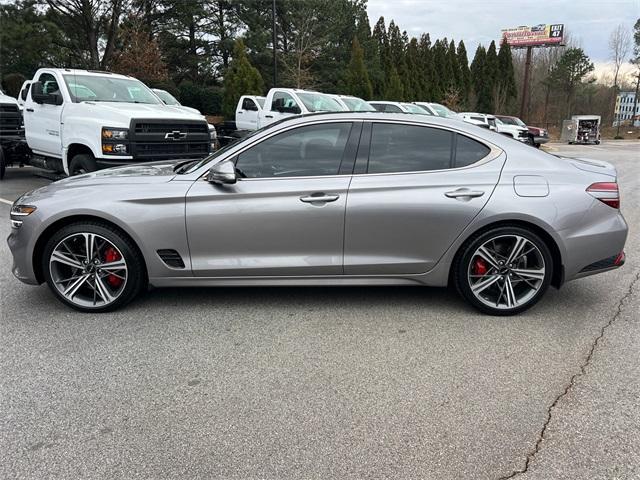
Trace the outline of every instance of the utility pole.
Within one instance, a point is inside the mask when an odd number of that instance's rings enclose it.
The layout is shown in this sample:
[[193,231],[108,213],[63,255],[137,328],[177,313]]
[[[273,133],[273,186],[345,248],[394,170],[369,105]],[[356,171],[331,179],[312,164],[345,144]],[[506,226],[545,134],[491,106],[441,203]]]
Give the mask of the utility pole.
[[529,85],[530,69],[532,57],[533,46],[527,46],[526,60],[525,65],[524,77],[523,86],[522,96],[520,110],[520,118],[527,120],[528,115],[524,115],[527,111],[528,100],[529,92]]
[[277,43],[276,20],[276,0],[272,0],[272,33],[273,55],[273,87],[277,87],[277,56],[276,52],[277,48]]

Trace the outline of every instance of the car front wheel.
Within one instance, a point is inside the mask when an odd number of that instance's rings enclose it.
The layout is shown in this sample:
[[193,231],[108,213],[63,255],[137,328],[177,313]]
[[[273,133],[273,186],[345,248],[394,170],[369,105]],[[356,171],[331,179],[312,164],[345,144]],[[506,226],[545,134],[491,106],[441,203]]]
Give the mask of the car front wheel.
[[454,279],[457,290],[471,304],[482,312],[494,315],[513,315],[524,311],[533,306],[544,294],[550,283],[553,270],[553,260],[548,246],[538,235],[526,229],[515,227],[499,227],[475,236],[466,242],[456,260],[454,267]]
[[141,289],[145,278],[143,263],[137,250],[131,240],[118,230],[108,225],[90,222],[83,222],[65,226],[53,235],[46,244],[42,260],[42,268],[47,283],[52,291],[62,302],[75,309],[87,312],[110,311],[124,305],[133,299]]

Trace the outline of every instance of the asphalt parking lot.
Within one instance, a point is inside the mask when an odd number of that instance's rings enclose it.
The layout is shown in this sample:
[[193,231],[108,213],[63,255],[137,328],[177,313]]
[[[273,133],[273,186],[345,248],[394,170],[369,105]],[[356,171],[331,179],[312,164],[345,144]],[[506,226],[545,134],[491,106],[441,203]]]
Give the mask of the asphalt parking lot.
[[[9,205],[0,202],[0,363],[0,478],[207,479],[211,478],[266,479],[337,478],[523,479],[640,478],[640,193],[640,142],[607,142],[598,146],[550,146],[551,152],[607,160],[617,165],[622,195],[622,209],[630,227],[626,264],[622,269],[566,284],[560,291],[552,289],[537,307],[515,318],[483,317],[446,289],[406,288],[296,288],[172,289],[151,291],[122,311],[99,315],[78,314],[62,306],[45,287],[29,287],[12,278],[10,255],[5,239],[9,233]],[[21,193],[49,182],[25,170],[10,169],[0,187],[0,198],[11,201]]]

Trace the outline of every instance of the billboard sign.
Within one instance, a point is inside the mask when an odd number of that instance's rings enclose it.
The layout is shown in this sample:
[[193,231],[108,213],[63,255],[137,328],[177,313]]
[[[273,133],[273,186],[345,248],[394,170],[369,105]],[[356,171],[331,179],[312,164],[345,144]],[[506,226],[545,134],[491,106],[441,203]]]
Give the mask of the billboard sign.
[[563,44],[564,24],[540,24],[532,27],[527,26],[523,26],[512,28],[502,30],[502,37],[506,39],[508,44],[512,47],[547,46],[557,46]]

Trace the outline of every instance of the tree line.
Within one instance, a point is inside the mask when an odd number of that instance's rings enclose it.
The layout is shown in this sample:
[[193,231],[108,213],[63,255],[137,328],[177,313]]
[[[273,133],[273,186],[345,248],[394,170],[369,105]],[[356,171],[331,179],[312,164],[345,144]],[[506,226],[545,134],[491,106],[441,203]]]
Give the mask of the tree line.
[[[16,0],[0,6],[0,72],[5,89],[13,91],[40,66],[54,66],[109,70],[134,76],[151,86],[168,90],[183,102],[208,114],[232,115],[238,96],[247,93],[261,94],[274,85],[273,49],[277,55],[277,86],[315,89],[326,92],[351,94],[366,99],[441,102],[455,110],[473,110],[489,113],[517,113],[521,65],[520,58],[504,43],[477,47],[471,62],[463,40],[432,39],[428,33],[411,38],[392,20],[388,23],[381,17],[372,27],[369,22],[366,0],[277,0],[275,12],[276,40],[272,40],[272,0]],[[569,96],[574,104],[593,66],[582,50],[576,47],[559,50],[544,75],[535,76],[532,98],[538,110],[540,85],[548,85],[547,101],[553,105]]]

